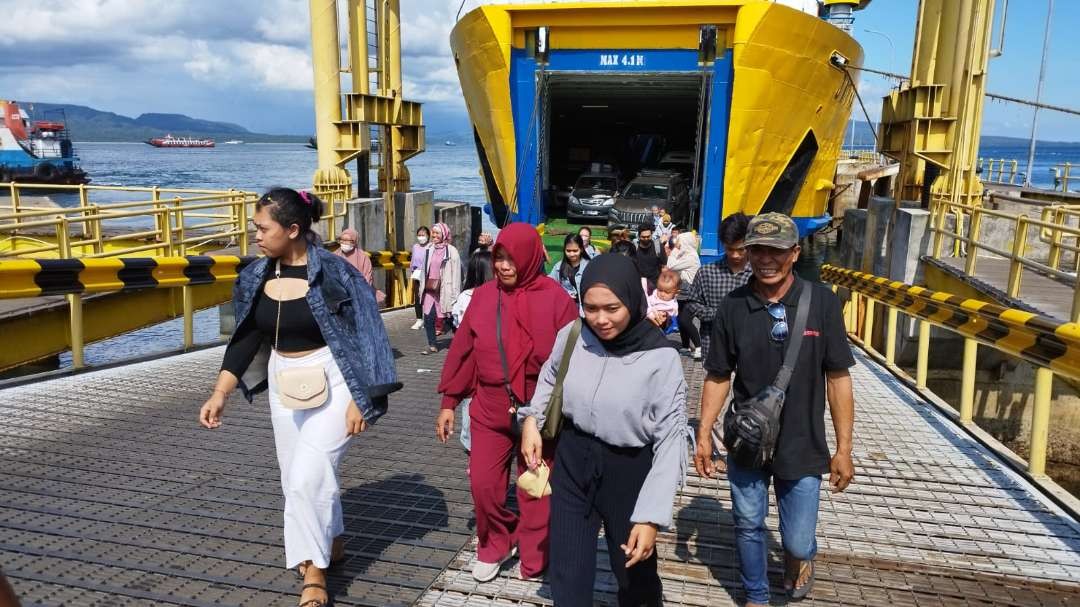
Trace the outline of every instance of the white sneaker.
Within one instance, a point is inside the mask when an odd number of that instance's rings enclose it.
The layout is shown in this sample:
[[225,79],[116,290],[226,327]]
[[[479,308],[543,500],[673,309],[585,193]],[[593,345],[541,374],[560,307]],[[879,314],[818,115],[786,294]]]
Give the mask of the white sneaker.
[[692,357],[695,360],[701,360],[702,358],[702,351],[701,347],[698,347],[693,350]]
[[510,552],[497,563],[485,563],[478,560],[473,564],[472,574],[475,580],[482,583],[491,581],[497,577],[501,569],[502,565],[517,555],[517,549],[515,545]]
[[417,330],[422,329],[424,325],[424,321],[421,319],[417,319],[416,321],[411,327],[412,330]]

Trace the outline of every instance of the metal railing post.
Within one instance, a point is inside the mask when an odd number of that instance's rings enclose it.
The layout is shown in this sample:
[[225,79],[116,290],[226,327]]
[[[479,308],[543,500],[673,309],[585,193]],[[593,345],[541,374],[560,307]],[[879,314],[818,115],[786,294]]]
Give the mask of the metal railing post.
[[1018,160],[1012,160],[1011,165],[1011,169],[1009,183],[1014,185],[1018,172]]
[[890,365],[895,365],[896,334],[898,315],[898,308],[891,306],[887,306],[887,323],[886,334],[885,355],[887,363]]
[[1047,452],[1052,391],[1053,373],[1049,368],[1039,367],[1036,371],[1034,391],[1034,405],[1030,441],[1029,472],[1034,476],[1045,476],[1045,467]]
[[97,205],[91,205],[90,208],[92,212],[93,218],[83,223],[85,227],[88,223],[91,231],[90,235],[93,241],[93,249],[96,254],[104,254],[104,249],[103,236],[100,213]]
[[194,305],[192,287],[185,285],[182,289],[183,325],[183,341],[185,349],[191,348],[194,344]]
[[[85,367],[84,350],[84,329],[82,299],[80,294],[75,293],[65,295],[69,308],[69,340],[72,357],[72,364],[75,369],[79,369]],[[70,259],[72,254],[69,232],[69,223],[66,217],[58,215],[56,231],[59,258],[64,259]]]
[[[155,224],[158,231],[160,240],[165,240],[165,236],[164,232],[168,229],[168,215],[163,216],[159,214],[155,214]],[[153,209],[156,210],[163,208],[160,196],[160,190],[158,186],[154,186],[151,191],[151,197]]]
[[1019,215],[1016,220],[1016,226],[1014,230],[1014,237],[1007,290],[1009,297],[1017,298],[1021,287],[1023,269],[1023,265],[1020,261],[1026,249],[1028,228],[1026,215]]
[[863,327],[863,343],[869,350],[874,351],[873,342],[874,312],[875,300],[869,297],[866,297],[865,313]]
[[1063,180],[1063,192],[1069,192],[1069,186],[1071,167],[1072,166],[1070,162],[1066,162],[1064,165]]
[[1064,209],[1058,208],[1050,208],[1048,210],[1052,217],[1047,219],[1052,223],[1059,227],[1053,230],[1051,236],[1047,265],[1053,269],[1057,270],[1061,260],[1063,231],[1059,228],[1065,224],[1065,213]]
[[[79,184],[79,201],[80,207],[83,211],[82,216],[86,220],[89,216],[88,210],[89,206],[88,192],[85,184]],[[82,229],[84,237],[89,237],[91,233],[91,228],[88,221],[82,221]]]
[[1074,291],[1070,315],[1070,321],[1076,323],[1080,323],[1080,281],[1079,279],[1074,287]]
[[962,363],[962,369],[960,403],[960,422],[969,424],[973,418],[973,411],[975,388],[975,381],[978,343],[975,339],[965,338]]
[[925,320],[920,320],[919,325],[918,348],[916,375],[916,384],[919,389],[927,389],[928,362],[931,327],[931,323]]
[[182,256],[186,255],[187,246],[185,241],[186,239],[184,220],[183,202],[181,197],[177,196],[174,200],[174,215],[178,240],[174,238],[174,242],[178,250],[178,254]]
[[934,235],[932,250],[932,257],[940,260],[943,243],[943,236],[945,221],[945,216],[947,212],[947,206],[944,201],[938,200],[936,204],[936,210],[937,220],[935,223],[935,214],[932,210],[930,220]]
[[969,240],[966,252],[965,267],[965,274],[974,277],[978,255],[978,241],[981,231],[981,227],[982,215],[981,208],[977,207],[971,210],[971,220],[969,224],[968,238]]
[[21,218],[19,217],[20,207],[20,193],[18,185],[13,181],[9,183],[10,191],[10,196],[12,211],[14,218],[14,222],[16,225],[21,223]]
[[248,202],[246,195],[241,195],[239,207],[240,235],[239,246],[241,255],[245,257],[248,253],[248,212],[247,208]]

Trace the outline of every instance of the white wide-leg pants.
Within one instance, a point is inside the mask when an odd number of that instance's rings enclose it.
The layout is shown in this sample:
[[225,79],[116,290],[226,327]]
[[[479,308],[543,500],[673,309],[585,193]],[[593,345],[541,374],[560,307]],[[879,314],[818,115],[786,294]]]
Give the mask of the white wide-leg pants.
[[[352,438],[346,434],[346,412],[351,400],[351,395],[329,349],[325,347],[301,358],[287,358],[272,352],[269,367],[269,399],[283,493],[285,497],[284,520],[284,539],[286,567],[293,568],[309,560],[318,568],[325,569],[329,564],[333,538],[343,533],[344,525],[336,470]],[[285,368],[319,366],[325,368],[331,393],[326,403],[318,408],[303,410],[290,410],[281,405],[276,383],[276,372]]]

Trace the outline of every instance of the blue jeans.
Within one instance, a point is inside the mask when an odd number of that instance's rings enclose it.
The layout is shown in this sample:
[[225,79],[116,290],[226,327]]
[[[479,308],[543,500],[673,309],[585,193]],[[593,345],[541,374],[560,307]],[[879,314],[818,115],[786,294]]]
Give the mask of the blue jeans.
[[[749,602],[768,604],[770,597],[767,570],[768,553],[765,522],[768,511],[768,490],[771,474],[766,471],[740,468],[729,455],[727,462],[736,531],[736,545],[740,560],[740,576]],[[793,480],[772,478],[778,502],[781,540],[786,553],[799,560],[812,560],[818,550],[815,536],[819,504],[820,476],[807,476]]]

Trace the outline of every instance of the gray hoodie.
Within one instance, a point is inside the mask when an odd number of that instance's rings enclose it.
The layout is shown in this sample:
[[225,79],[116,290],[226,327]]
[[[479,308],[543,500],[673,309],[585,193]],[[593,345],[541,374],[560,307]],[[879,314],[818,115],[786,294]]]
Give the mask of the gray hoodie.
[[[687,387],[679,354],[672,347],[633,353],[620,357],[608,353],[595,335],[583,327],[573,353],[563,387],[563,413],[568,423],[614,447],[638,447],[653,445],[652,467],[639,493],[631,519],[632,523],[652,523],[662,527],[671,526],[676,489],[683,483],[686,474],[688,437],[686,407]],[[556,380],[556,376],[571,324],[558,333],[551,355],[540,372],[535,392],[529,404],[518,411],[519,419],[535,416],[539,428],[543,425],[548,402]]]

